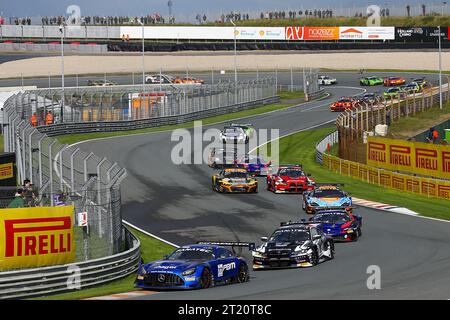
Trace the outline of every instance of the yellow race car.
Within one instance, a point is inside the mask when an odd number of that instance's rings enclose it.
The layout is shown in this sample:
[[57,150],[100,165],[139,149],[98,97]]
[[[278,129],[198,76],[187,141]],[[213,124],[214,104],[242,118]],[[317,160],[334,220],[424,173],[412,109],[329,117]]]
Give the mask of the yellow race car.
[[246,169],[240,168],[224,168],[221,172],[212,176],[212,190],[222,193],[258,193],[258,184],[257,180],[250,175]]

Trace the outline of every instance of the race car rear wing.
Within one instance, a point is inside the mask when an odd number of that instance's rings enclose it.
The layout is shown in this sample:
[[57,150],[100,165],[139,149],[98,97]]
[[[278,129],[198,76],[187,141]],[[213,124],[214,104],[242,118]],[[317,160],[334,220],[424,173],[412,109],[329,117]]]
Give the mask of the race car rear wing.
[[243,242],[230,242],[212,241],[198,241],[197,244],[206,245],[229,246],[227,247],[238,247],[247,248],[251,251],[255,250],[256,246],[256,244],[255,243]]
[[299,225],[305,225],[318,224],[317,222],[305,221],[307,220],[303,219],[300,221],[293,222],[291,221],[286,222],[282,222],[281,221],[280,226]]
[[318,213],[322,211],[344,211],[348,208],[352,208],[351,207],[341,206],[329,206],[327,207],[317,207],[315,208],[315,212]]
[[232,123],[228,124],[231,126],[235,126],[237,127],[241,126],[245,126],[249,127],[254,125],[253,124],[239,123]]
[[319,187],[324,186],[322,187],[330,186],[339,187],[343,187],[346,185],[339,183],[316,183],[316,187]]
[[279,164],[278,167],[299,167],[303,168],[303,165],[301,164]]

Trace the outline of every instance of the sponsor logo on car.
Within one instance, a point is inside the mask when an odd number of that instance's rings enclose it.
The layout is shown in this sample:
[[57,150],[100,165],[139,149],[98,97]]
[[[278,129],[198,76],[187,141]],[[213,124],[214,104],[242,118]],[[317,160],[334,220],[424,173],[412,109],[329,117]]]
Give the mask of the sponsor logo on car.
[[224,271],[227,271],[232,270],[236,268],[236,266],[235,262],[230,262],[232,263],[224,264],[219,264],[218,267],[218,276],[221,277],[223,276]]

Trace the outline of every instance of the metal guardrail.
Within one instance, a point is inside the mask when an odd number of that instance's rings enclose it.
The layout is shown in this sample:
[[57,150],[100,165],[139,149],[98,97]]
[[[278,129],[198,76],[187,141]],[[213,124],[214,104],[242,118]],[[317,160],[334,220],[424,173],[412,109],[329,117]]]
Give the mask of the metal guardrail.
[[323,153],[328,149],[328,145],[331,147],[339,142],[339,136],[338,131],[334,131],[334,132],[328,135],[322,140],[316,144],[316,162],[323,164]]
[[115,255],[89,261],[78,263],[47,267],[4,272],[0,272],[0,299],[6,299],[29,298],[51,294],[62,293],[75,290],[73,288],[83,289],[122,278],[136,271],[139,265],[140,257],[140,244],[139,240],[125,228],[127,241],[130,241],[130,249]]
[[39,131],[49,136],[55,136],[65,134],[90,133],[95,132],[108,132],[125,131],[157,127],[180,124],[213,116],[250,109],[263,105],[275,103],[281,100],[278,96],[271,97],[235,105],[200,111],[182,115],[162,117],[137,120],[132,120],[101,122],[91,122],[69,123],[58,124],[39,127]]

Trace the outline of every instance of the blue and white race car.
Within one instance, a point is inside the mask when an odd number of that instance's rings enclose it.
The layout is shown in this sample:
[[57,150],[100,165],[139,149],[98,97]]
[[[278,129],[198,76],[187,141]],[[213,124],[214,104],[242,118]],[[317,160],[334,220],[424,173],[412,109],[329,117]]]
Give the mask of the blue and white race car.
[[271,161],[266,161],[264,157],[260,155],[246,154],[236,161],[238,166],[247,169],[248,173],[253,175],[260,176],[266,176],[270,173],[272,168],[271,165]]
[[317,210],[315,215],[310,220],[310,222],[319,223],[319,229],[321,229],[325,235],[332,237],[334,241],[356,241],[362,236],[362,216],[353,213],[349,210],[345,209],[340,209],[322,208],[324,209]]
[[347,192],[344,191],[339,188],[342,185],[334,184],[317,184],[315,189],[304,193],[303,196],[302,207],[304,211],[308,214],[314,214],[318,208],[319,209],[323,207],[346,208],[352,208],[352,199]]
[[235,283],[242,283],[249,280],[248,264],[243,258],[239,257],[234,253],[234,249],[231,251],[225,248],[225,246],[236,247],[247,247],[252,251],[255,247],[255,243],[221,242],[200,242],[197,244],[184,246],[177,249],[163,260],[160,260],[140,265],[135,283],[135,287],[146,289],[204,289],[218,284]]

